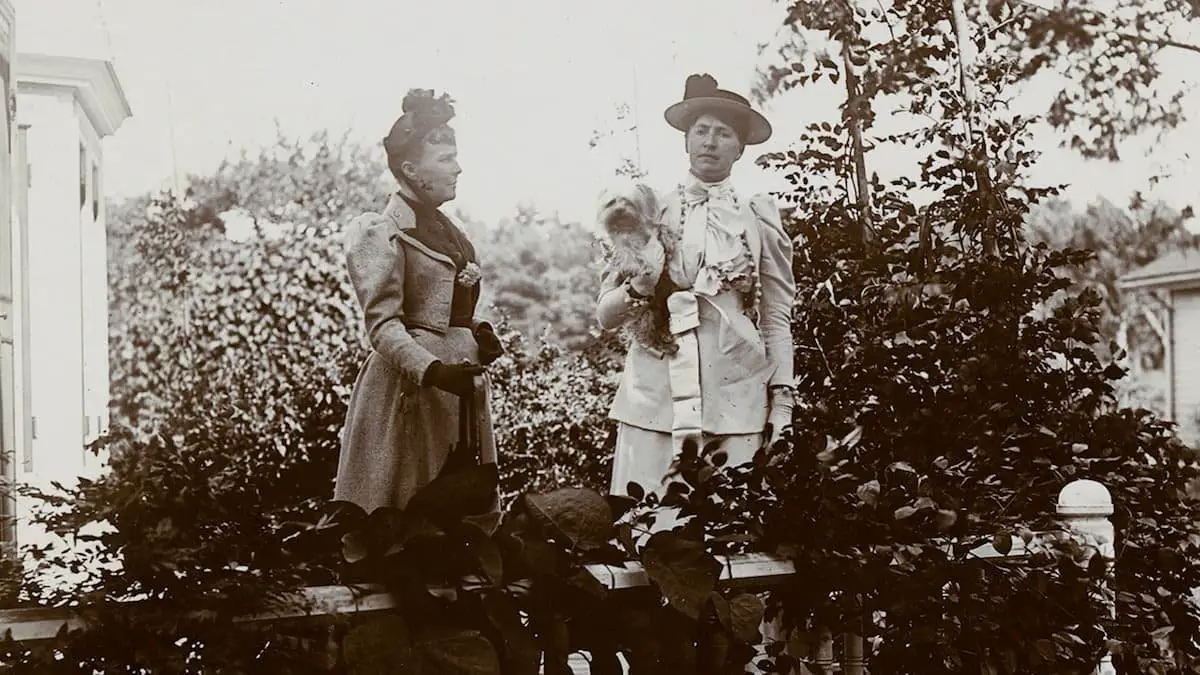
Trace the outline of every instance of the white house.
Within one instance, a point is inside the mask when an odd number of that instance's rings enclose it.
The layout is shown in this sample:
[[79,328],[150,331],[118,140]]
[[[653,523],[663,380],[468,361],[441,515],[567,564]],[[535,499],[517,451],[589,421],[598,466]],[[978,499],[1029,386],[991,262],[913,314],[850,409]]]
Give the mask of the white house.
[[1200,445],[1200,250],[1185,249],[1172,252],[1137,270],[1132,271],[1119,280],[1119,286],[1124,292],[1144,292],[1156,302],[1163,317],[1166,382],[1165,400],[1167,417],[1178,424],[1181,438],[1194,445]]
[[[13,6],[9,0],[0,0],[0,93],[3,97],[0,107],[0,216],[0,453],[15,453],[17,449],[15,427],[15,322],[12,264],[13,217],[16,210],[12,208],[13,122],[15,114],[15,94],[11,76],[15,50]],[[15,477],[13,464],[4,454],[0,454],[0,475],[10,480]],[[0,498],[0,517],[5,519],[12,514],[13,501]],[[5,527],[0,533],[0,540],[12,542],[13,536],[11,528]]]
[[[12,141],[10,211],[0,243],[11,281],[0,280],[0,292],[8,288],[9,316],[0,335],[12,337],[0,398],[4,411],[1,438],[15,460],[5,467],[11,480],[41,485],[96,473],[101,463],[84,450],[86,444],[97,437],[108,424],[107,290],[103,142],[132,114],[112,62],[84,50],[96,41],[72,40],[71,8],[54,0],[16,1],[16,45],[9,78],[15,85],[15,127],[8,131]],[[20,543],[29,531],[18,526],[16,536]],[[0,0],[10,20],[14,13],[6,0]],[[18,500],[16,513],[24,514],[27,507]],[[81,30],[86,30],[87,15],[79,18]]]

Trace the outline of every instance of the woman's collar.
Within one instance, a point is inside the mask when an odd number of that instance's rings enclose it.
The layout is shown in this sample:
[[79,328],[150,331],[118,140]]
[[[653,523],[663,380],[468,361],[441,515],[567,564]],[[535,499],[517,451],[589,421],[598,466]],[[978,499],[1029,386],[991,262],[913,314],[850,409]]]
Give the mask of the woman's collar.
[[694,173],[690,169],[687,174],[687,178],[684,185],[696,185],[708,188],[732,186],[731,176],[727,176],[719,181],[707,181]]

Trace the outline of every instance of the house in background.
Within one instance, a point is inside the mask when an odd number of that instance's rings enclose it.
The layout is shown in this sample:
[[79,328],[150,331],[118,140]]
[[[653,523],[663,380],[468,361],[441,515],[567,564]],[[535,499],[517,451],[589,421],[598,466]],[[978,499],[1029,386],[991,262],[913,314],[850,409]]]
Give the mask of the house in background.
[[[15,417],[16,412],[15,399],[15,315],[12,268],[13,232],[12,223],[15,212],[13,205],[13,155],[15,104],[15,94],[11,75],[15,51],[14,10],[10,0],[0,0],[0,95],[4,96],[0,104],[0,203],[0,454],[0,475],[11,480],[14,476],[12,462],[8,453],[16,452]],[[10,525],[14,502],[8,498],[0,498],[0,517],[7,525],[0,530],[0,541],[11,542],[14,536]]]
[[1127,274],[1119,280],[1118,285],[1123,292],[1142,292],[1157,300],[1164,318],[1163,323],[1166,380],[1165,393],[1166,417],[1178,424],[1181,438],[1193,446],[1200,446],[1200,249],[1183,249],[1174,251],[1143,267]]
[[[104,141],[132,114],[114,67],[98,35],[96,18],[67,0],[16,0],[15,13],[9,0],[0,0],[20,30],[10,32],[8,86],[15,91],[15,118],[7,134],[12,150],[6,184],[9,189],[1,245],[5,277],[0,280],[0,313],[9,314],[0,325],[0,336],[7,339],[0,387],[0,439],[12,461],[5,466],[9,479],[43,487],[54,481],[70,483],[80,475],[95,475],[102,463],[85,449],[108,425],[108,320],[104,180]],[[19,544],[31,543],[42,537],[19,522],[15,535]],[[14,506],[19,520],[29,506],[18,499]]]

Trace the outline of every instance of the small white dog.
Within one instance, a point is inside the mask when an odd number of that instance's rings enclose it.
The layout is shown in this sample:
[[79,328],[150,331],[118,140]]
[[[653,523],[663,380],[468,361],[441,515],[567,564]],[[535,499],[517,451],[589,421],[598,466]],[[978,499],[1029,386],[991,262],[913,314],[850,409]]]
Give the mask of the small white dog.
[[654,190],[644,184],[628,180],[603,190],[600,195],[597,221],[602,234],[611,246],[609,267],[622,279],[646,275],[658,275],[659,281],[645,311],[628,324],[631,335],[644,345],[672,355],[678,349],[670,332],[666,299],[675,289],[664,272],[665,262],[675,250],[676,238],[670,228],[663,228],[660,220],[661,208],[659,199]]

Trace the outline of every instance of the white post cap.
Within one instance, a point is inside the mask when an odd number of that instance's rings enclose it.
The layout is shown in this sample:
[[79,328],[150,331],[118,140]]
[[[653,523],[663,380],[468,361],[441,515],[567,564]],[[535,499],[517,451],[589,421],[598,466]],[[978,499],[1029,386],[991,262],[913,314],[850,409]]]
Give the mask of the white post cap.
[[1057,506],[1058,515],[1069,516],[1081,516],[1088,515],[1111,516],[1114,511],[1113,501],[1109,490],[1099,482],[1087,479],[1079,479],[1068,484],[1060,491]]

